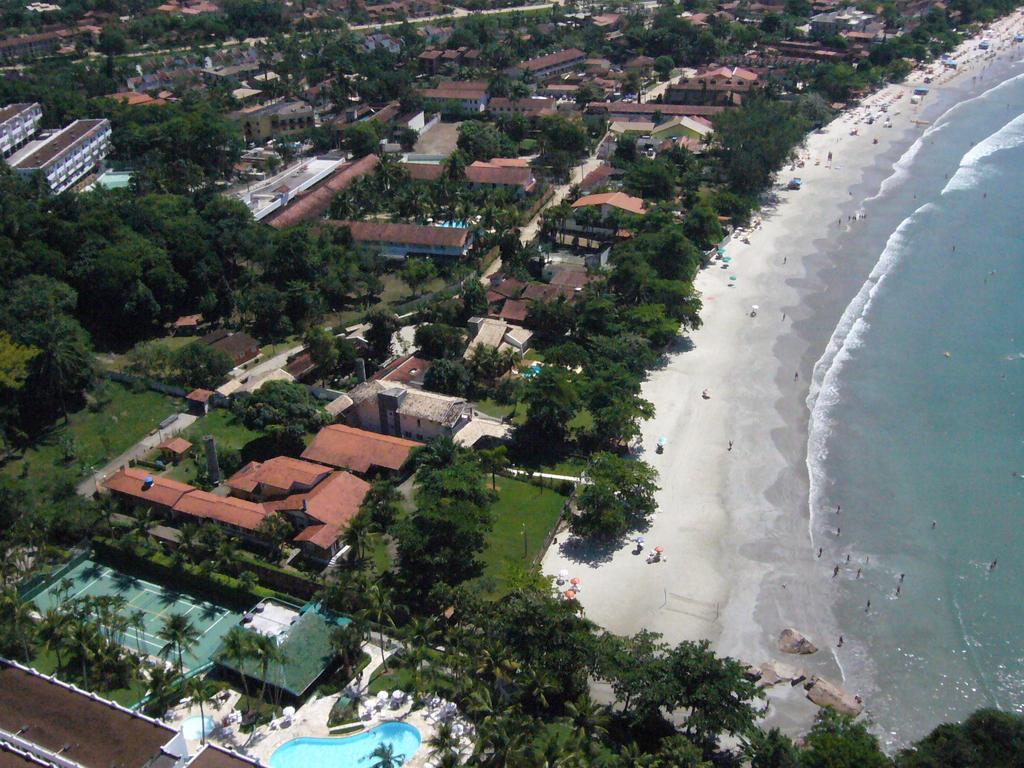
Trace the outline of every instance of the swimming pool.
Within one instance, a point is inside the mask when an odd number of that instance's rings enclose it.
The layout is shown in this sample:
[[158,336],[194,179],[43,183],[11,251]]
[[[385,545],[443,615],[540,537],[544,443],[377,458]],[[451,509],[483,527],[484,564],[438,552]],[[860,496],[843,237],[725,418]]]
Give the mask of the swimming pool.
[[417,751],[421,742],[421,733],[414,727],[402,722],[386,722],[370,730],[354,736],[333,738],[316,738],[302,737],[286,742],[271,755],[269,768],[345,768],[372,765],[371,755],[380,744],[389,744],[399,765],[405,764]]
[[201,717],[197,715],[188,718],[183,721],[181,730],[186,739],[193,740],[198,740],[205,735],[209,735],[213,730],[215,726],[214,720],[209,716]]

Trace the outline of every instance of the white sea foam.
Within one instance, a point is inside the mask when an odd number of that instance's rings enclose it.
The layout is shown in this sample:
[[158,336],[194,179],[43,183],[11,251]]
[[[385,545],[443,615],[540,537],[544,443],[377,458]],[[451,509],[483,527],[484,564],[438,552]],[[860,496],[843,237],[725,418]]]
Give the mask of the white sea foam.
[[1006,124],[999,130],[973,147],[962,157],[957,170],[942,191],[943,195],[953,191],[970,189],[976,187],[984,177],[983,161],[995,153],[1024,144],[1024,114],[1021,114]]

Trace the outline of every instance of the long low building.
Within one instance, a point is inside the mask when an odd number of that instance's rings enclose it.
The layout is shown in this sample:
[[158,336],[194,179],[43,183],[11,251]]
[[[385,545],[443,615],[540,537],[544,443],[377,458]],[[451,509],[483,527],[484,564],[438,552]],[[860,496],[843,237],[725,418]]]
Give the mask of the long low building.
[[365,175],[374,173],[379,161],[377,156],[371,154],[336,167],[328,176],[306,189],[282,195],[280,205],[263,219],[268,224],[277,229],[281,229],[319,218],[327,212],[335,195],[346,188],[356,179]]
[[354,242],[379,249],[388,258],[403,259],[413,254],[454,257],[459,258],[464,257],[472,245],[473,237],[471,230],[463,227],[447,227],[400,223],[388,223],[364,221],[331,220],[327,223],[336,227],[347,228],[351,233]]
[[187,741],[181,731],[87,691],[11,661],[0,659],[0,767],[14,768],[260,768],[260,762],[208,744],[192,755]]
[[370,487],[368,483],[344,471],[336,471],[327,461],[317,464],[279,456],[264,463],[252,462],[228,479],[226,486],[235,496],[226,496],[198,489],[137,467],[125,467],[103,482],[105,489],[131,504],[144,506],[174,519],[214,523],[233,534],[257,543],[263,543],[261,525],[268,516],[281,513],[292,525],[294,541],[310,559],[321,562],[330,561],[342,548],[341,536],[357,513]]
[[54,194],[66,191],[93,170],[101,167],[110,147],[111,125],[108,119],[88,119],[75,121],[65,128],[43,139],[29,143],[6,160],[15,172],[23,176],[41,174]]
[[39,103],[17,103],[0,108],[0,155],[6,157],[12,154],[31,139],[35,134],[42,117],[42,111]]
[[586,109],[589,114],[606,116],[609,120],[634,120],[651,119],[657,112],[666,118],[687,116],[692,117],[710,117],[723,111],[727,107],[700,105],[686,105],[659,103],[638,103],[618,101],[614,102],[589,102]]

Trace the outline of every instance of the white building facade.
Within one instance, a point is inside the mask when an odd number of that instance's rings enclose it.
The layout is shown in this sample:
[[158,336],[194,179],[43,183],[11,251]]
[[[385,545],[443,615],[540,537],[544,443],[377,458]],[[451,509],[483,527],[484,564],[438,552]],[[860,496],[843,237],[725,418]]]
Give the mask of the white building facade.
[[31,139],[35,134],[42,117],[42,111],[39,103],[19,103],[0,108],[0,155],[7,157],[12,154]]
[[111,125],[107,119],[88,119],[75,121],[62,130],[40,141],[31,143],[7,160],[18,175],[31,176],[37,173],[42,174],[53,194],[59,194],[70,188],[94,169],[100,168],[110,150]]

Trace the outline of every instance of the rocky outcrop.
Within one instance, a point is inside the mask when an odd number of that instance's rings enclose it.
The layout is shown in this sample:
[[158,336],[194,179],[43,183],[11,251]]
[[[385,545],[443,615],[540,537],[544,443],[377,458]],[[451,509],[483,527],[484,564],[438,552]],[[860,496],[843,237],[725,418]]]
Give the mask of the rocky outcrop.
[[773,686],[785,682],[795,686],[806,679],[806,674],[795,667],[775,660],[771,660],[760,664],[758,683],[761,687]]
[[783,652],[793,654],[813,654],[819,649],[812,643],[801,633],[795,629],[791,628],[786,628],[781,632],[779,640],[779,649]]
[[840,713],[855,717],[860,714],[863,709],[863,703],[860,697],[849,693],[836,684],[824,678],[813,676],[805,685],[807,698],[820,707],[830,707]]

